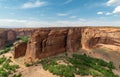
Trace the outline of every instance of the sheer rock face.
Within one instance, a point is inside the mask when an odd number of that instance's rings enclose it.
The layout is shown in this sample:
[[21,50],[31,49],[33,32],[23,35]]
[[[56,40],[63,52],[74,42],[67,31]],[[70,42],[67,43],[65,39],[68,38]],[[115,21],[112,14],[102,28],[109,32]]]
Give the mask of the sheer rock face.
[[16,32],[11,30],[10,30],[8,31],[7,32],[7,41],[11,42],[16,40]]
[[[16,37],[20,35],[29,36],[30,34],[31,38],[28,44],[24,46],[23,43],[21,46],[21,44],[16,47],[15,54],[15,58],[17,58],[25,54],[26,59],[34,60],[46,57],[57,54],[64,52],[73,52],[77,51],[81,48],[86,49],[91,49],[95,47],[100,47],[98,46],[102,44],[111,45],[120,46],[120,28],[109,28],[105,27],[101,28],[93,27],[83,27],[78,28],[53,28],[35,29],[9,29],[2,32],[0,32],[0,48],[4,47],[7,43],[13,42],[16,38]],[[21,50],[25,49],[24,50],[24,51]]]
[[66,50],[66,46],[67,34],[68,30],[66,29],[54,29],[50,30],[49,29],[45,30],[39,30],[35,32],[31,35],[31,39],[29,43],[27,48],[26,57],[29,58],[33,59],[46,57],[60,53],[65,52]]
[[6,38],[6,34],[7,33],[3,32],[1,33],[0,34],[0,48],[4,47],[6,43],[7,37]]
[[80,49],[80,48],[87,49],[85,48],[90,49],[96,47],[100,44],[104,44],[120,46],[120,29],[114,28],[91,28],[87,27],[85,28],[64,28],[56,29],[58,28],[49,29],[45,29],[41,30],[41,29],[36,31],[31,34],[31,39],[28,45],[27,44],[27,49],[25,57],[27,58],[25,59],[29,59],[33,60],[38,59],[45,57],[46,57],[57,54],[64,52],[74,52]]
[[0,33],[0,48],[2,48],[7,44],[11,43],[16,40],[16,32],[11,30],[6,30]]
[[90,48],[88,49],[93,48],[99,46],[101,44],[113,45],[120,46],[120,29],[113,28],[111,31],[108,27],[108,29],[98,28],[87,28],[83,30],[85,31],[82,33],[82,38],[81,42],[82,40],[81,44],[82,42],[82,47],[85,48]]
[[64,29],[54,29],[40,30],[36,31],[31,35],[31,39],[27,47],[26,56],[26,58],[28,58],[33,60],[38,59],[45,57],[51,56],[57,54],[68,51],[70,52],[77,51],[80,47],[81,49],[81,28],[73,28],[69,29],[65,28],[66,29],[62,28]]
[[[0,49],[1,49],[6,45],[10,43],[13,43],[16,39],[17,36],[30,36],[32,32],[33,32],[38,29],[33,28],[35,29],[33,29],[29,28],[31,29],[27,28],[17,28],[15,29],[0,29]],[[2,30],[2,31],[1,32],[1,30]]]
[[14,57],[15,59],[25,55],[27,47],[27,43],[26,42],[22,42],[19,44],[15,45],[14,52]]
[[67,47],[67,51],[70,52],[75,52],[81,48],[82,47],[81,42],[81,40],[83,28],[72,28],[68,30],[67,40],[66,41]]

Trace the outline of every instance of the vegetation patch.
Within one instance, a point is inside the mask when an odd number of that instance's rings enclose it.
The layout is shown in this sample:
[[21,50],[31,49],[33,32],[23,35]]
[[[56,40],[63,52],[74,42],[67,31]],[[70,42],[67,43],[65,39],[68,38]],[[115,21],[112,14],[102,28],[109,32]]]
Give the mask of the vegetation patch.
[[16,40],[21,40],[27,43],[27,41],[28,43],[30,38],[26,36],[20,36],[16,38],[18,39]]
[[8,44],[1,50],[0,51],[0,55],[1,55],[8,52],[9,50],[10,52],[10,48],[14,45],[11,43],[9,44]]
[[[11,74],[15,72],[19,67],[19,66],[15,64],[11,64],[11,62],[12,62],[10,58],[8,58],[8,59],[4,56],[0,58],[0,77],[7,77]],[[15,77],[19,77],[21,76],[17,76]]]
[[[73,54],[72,57],[57,57],[47,58],[40,61],[40,62],[45,70],[49,70],[52,73],[56,75],[58,75],[62,77],[74,77],[76,75],[83,75],[81,76],[92,75],[94,77],[119,77],[113,73],[112,70],[113,69],[115,68],[112,62],[105,62],[104,60],[100,59],[93,58],[86,55]],[[67,60],[69,63],[66,65],[62,64],[58,64],[57,61],[57,60],[61,60],[59,59],[64,60],[64,59]]]

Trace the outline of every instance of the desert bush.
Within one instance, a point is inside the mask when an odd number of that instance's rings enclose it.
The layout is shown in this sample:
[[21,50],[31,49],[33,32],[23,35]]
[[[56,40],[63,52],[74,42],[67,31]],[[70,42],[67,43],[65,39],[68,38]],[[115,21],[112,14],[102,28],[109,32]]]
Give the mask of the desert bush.
[[18,39],[16,40],[21,40],[27,43],[28,41],[29,43],[29,37],[25,36],[20,36],[16,38]]
[[[105,60],[90,57],[84,54],[85,55],[73,54],[71,58],[70,57],[64,58],[71,64],[73,65],[65,65],[57,64],[56,61],[59,60],[61,59],[60,58],[52,59],[54,58],[49,58],[41,60],[41,62],[40,63],[44,66],[42,67],[46,70],[48,70],[52,73],[56,75],[58,75],[62,77],[74,77],[74,74],[86,76],[84,75],[92,75],[94,77],[119,77],[113,73],[112,70],[113,68],[114,70],[114,66],[112,62],[108,62],[110,63],[103,61]],[[61,58],[62,61],[64,59],[62,58]]]
[[25,66],[28,67],[33,65],[34,64],[25,63]]
[[2,64],[5,60],[6,62],[6,59],[4,55],[1,59],[0,57],[0,64]]
[[0,68],[0,77],[8,77],[9,73],[7,72],[2,68]]
[[18,74],[16,74],[11,77],[21,77],[23,75],[20,73]]
[[8,47],[6,48],[13,46],[13,43],[9,43],[11,44],[8,44],[4,47]]

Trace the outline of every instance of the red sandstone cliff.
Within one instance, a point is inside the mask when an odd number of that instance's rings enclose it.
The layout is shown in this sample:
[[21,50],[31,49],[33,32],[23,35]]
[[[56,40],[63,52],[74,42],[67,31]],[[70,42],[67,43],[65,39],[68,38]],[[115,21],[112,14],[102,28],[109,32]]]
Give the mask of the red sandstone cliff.
[[16,32],[12,30],[5,30],[1,32],[0,33],[0,48],[4,47],[5,45],[11,43],[16,40]]
[[34,28],[33,29],[31,28],[16,28],[14,29],[0,29],[0,49],[4,47],[6,45],[10,43],[13,43],[16,39],[18,36],[30,36],[32,32],[33,32],[38,29]]
[[31,38],[29,43],[27,47],[26,56],[25,54],[26,58],[26,59],[30,59],[33,60],[41,58],[46,57],[57,54],[64,52],[74,52],[80,49],[81,48],[89,48],[87,49],[93,48],[100,44],[109,44],[113,45],[120,46],[120,29],[114,28],[110,29],[112,28],[105,28],[107,29],[101,28],[63,28],[57,29],[59,28],[54,28],[52,29],[48,29],[38,30],[31,34]]
[[[98,47],[98,45],[103,44],[114,45],[119,47],[120,45],[120,28],[109,28],[105,27],[101,28],[89,27],[83,27],[85,28],[79,27],[81,28],[53,28],[35,29],[8,29],[1,32],[0,33],[0,48],[3,47],[8,43],[15,41],[17,36],[21,35],[23,36],[27,36],[31,35],[31,38],[28,44],[23,44],[17,45],[17,47],[15,49],[15,53],[14,57],[17,58],[21,56],[25,55],[26,59],[30,59],[32,60],[39,59],[41,58],[50,56],[64,52],[74,52],[80,49],[80,48],[87,49],[85,48],[90,49],[96,47]],[[20,50],[23,49],[24,49],[24,51]]]

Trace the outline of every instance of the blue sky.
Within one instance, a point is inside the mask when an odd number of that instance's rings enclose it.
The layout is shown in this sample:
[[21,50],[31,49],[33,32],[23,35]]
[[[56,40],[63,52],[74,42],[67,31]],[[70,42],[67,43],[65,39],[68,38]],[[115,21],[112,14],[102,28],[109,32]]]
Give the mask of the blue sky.
[[54,27],[79,26],[120,26],[120,0],[0,0],[0,27],[52,27],[50,26]]

